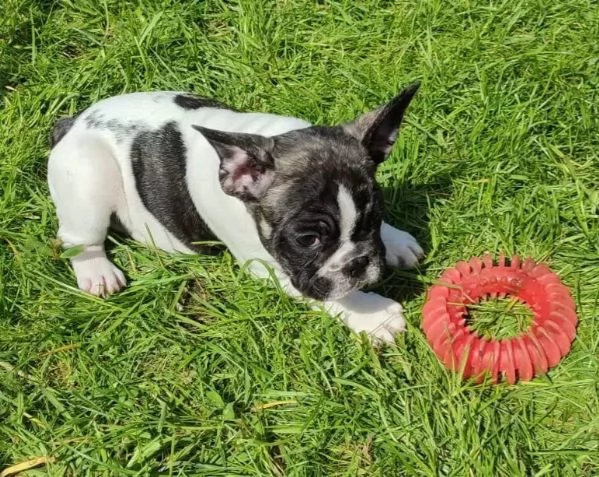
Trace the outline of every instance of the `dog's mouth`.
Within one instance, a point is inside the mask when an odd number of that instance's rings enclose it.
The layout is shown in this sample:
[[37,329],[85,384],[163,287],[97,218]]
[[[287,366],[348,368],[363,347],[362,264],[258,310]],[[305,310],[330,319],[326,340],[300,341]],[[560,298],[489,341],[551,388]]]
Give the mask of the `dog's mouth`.
[[327,278],[314,275],[309,281],[302,281],[293,276],[291,280],[293,285],[304,297],[322,301],[327,299],[331,299],[331,292],[332,282]]
[[371,285],[377,282],[380,277],[380,270],[372,275],[365,274],[363,277],[355,278],[342,275],[332,277],[328,276],[322,276],[315,273],[310,279],[303,283],[292,279],[292,283],[305,297],[323,301],[340,299],[352,292]]

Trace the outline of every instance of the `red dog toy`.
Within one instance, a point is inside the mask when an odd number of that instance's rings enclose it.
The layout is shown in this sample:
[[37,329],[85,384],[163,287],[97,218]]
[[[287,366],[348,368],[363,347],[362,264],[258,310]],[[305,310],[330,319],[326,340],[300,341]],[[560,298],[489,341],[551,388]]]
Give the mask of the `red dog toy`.
[[[474,258],[467,262],[462,261],[441,275],[440,283],[431,287],[423,311],[422,327],[433,350],[446,367],[453,370],[463,370],[464,377],[473,377],[480,382],[488,374],[495,383],[503,377],[508,383],[513,384],[518,380],[527,381],[556,365],[569,351],[576,332],[577,319],[574,302],[568,289],[546,265],[536,263],[530,259],[522,261],[515,255],[507,265],[504,256],[500,256],[496,265],[489,254],[481,258]],[[489,340],[480,336],[467,325],[468,306],[488,297],[498,297],[513,296],[532,310],[535,318],[529,329],[522,335],[510,339]]]

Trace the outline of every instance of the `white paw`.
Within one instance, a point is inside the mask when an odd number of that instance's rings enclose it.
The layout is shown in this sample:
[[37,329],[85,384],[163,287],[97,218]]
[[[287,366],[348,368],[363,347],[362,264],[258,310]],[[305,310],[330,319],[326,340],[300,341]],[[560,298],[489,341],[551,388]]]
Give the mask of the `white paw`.
[[126,280],[122,272],[108,260],[104,253],[99,253],[87,251],[72,259],[73,268],[77,279],[78,286],[81,290],[96,296],[105,297],[122,289],[126,284]]
[[415,238],[410,234],[404,231],[399,230],[389,225],[384,223],[381,229],[381,237],[386,249],[386,261],[388,265],[398,267],[409,268],[413,268],[417,265],[419,261],[424,255],[424,251]]
[[339,313],[344,323],[356,333],[364,332],[368,334],[374,343],[393,343],[396,334],[405,331],[406,325],[403,315],[403,308],[399,303],[374,293],[366,293],[357,291],[340,300],[327,304],[327,308],[334,313]]

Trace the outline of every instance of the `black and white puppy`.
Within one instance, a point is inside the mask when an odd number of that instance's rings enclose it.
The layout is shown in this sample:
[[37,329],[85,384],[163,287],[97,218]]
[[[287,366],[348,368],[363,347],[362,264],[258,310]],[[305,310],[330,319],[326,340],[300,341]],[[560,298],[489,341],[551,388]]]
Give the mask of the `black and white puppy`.
[[104,244],[109,226],[118,226],[136,240],[170,251],[194,253],[203,251],[198,242],[217,239],[224,243],[240,263],[251,261],[250,270],[259,277],[268,277],[267,264],[290,295],[307,297],[321,303],[356,332],[365,331],[378,341],[393,341],[393,334],[405,328],[401,305],[392,300],[358,290],[379,280],[385,264],[414,267],[424,252],[411,235],[382,222],[383,198],[374,178],[377,166],[387,157],[397,137],[404,113],[418,88],[417,83],[405,89],[389,103],[346,124],[334,126],[314,126],[301,119],[270,114],[238,112],[214,101],[179,92],[134,93],[102,100],[75,117],[60,120],[54,128],[48,168],[49,186],[60,224],[59,236],[65,246],[85,246],[71,261],[80,289],[101,297],[125,287],[125,276],[107,259]]

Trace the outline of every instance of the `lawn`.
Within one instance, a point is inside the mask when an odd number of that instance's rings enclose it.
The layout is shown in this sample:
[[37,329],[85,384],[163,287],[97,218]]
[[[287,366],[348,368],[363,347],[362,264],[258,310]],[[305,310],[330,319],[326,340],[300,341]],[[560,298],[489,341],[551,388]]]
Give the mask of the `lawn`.
[[[15,464],[41,464],[24,475],[391,476],[597,476],[599,468],[599,3],[589,0],[320,1],[46,0],[4,0],[0,9],[0,471],[2,477],[16,473]],[[56,241],[57,223],[45,180],[49,130],[54,121],[108,95],[141,90],[187,90],[219,99],[239,109],[295,115],[317,123],[340,123],[384,102],[414,79],[422,81],[391,159],[379,169],[390,222],[415,234],[428,253],[419,271],[389,271],[376,289],[404,303],[409,330],[391,346],[378,350],[325,314],[296,303],[265,283],[253,281],[226,252],[215,256],[168,255],[115,236],[111,252],[132,283],[125,291],[105,301],[82,295]],[[514,386],[466,383],[438,363],[419,328],[425,291],[447,265],[484,252],[516,254],[546,261],[572,290],[580,321],[571,353],[548,374]]]

